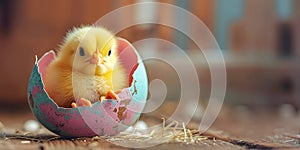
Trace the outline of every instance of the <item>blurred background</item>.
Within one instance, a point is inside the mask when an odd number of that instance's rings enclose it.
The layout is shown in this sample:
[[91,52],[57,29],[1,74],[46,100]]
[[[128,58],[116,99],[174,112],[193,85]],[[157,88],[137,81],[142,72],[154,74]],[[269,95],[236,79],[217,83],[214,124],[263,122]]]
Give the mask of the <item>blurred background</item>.
[[[189,11],[194,14],[206,24],[216,38],[222,50],[226,64],[228,82],[225,103],[225,107],[238,106],[239,109],[263,107],[264,108],[284,108],[296,112],[299,106],[300,91],[299,93],[300,84],[299,80],[300,74],[299,66],[300,44],[300,17],[299,0],[195,0],[183,1],[179,0],[160,0],[159,2],[173,4]],[[2,56],[0,60],[1,80],[0,89],[0,106],[11,109],[28,109],[27,102],[27,84],[35,59],[35,54],[39,57],[48,50],[56,49],[68,30],[75,26],[94,24],[100,17],[117,8],[139,2],[150,2],[155,0],[100,0],[80,1],[66,0],[62,1],[58,0],[47,1],[33,0],[24,1],[18,0],[0,0],[0,41]],[[201,100],[208,100],[210,92],[210,73],[204,57],[195,52],[200,50],[188,37],[178,31],[162,25],[151,25],[135,25],[117,34],[132,42],[151,37],[164,39],[176,44],[192,57],[200,77],[201,93]],[[148,71],[149,81],[158,77],[165,82],[168,89],[167,100],[179,100],[180,83],[175,71],[167,63],[146,61]],[[166,15],[171,20],[190,30],[197,30],[197,26],[188,23],[183,16],[179,16],[171,10],[150,7],[148,8],[139,8],[121,16],[121,20],[116,20],[117,24],[133,19],[150,19],[158,20]],[[168,47],[153,47],[158,51],[162,52]],[[168,75],[160,70],[171,71]],[[141,52],[142,55],[148,52]]]

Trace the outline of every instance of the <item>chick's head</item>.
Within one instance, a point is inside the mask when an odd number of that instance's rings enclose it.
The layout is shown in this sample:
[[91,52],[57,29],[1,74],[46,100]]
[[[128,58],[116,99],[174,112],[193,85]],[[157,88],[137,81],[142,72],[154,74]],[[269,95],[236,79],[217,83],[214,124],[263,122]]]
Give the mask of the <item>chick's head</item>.
[[100,27],[82,27],[84,28],[76,29],[68,34],[66,40],[61,52],[63,59],[68,60],[67,62],[72,66],[73,71],[75,71],[90,75],[103,75],[112,71],[117,62],[117,41],[113,34],[105,29]]

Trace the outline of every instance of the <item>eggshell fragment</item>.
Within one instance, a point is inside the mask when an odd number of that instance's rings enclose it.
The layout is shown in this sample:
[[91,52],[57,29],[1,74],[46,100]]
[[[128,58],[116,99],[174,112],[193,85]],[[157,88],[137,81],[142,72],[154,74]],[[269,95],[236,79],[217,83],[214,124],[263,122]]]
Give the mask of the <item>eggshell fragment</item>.
[[138,130],[144,130],[148,129],[148,125],[143,121],[137,121],[137,122],[134,127]]
[[49,130],[59,135],[66,137],[77,137],[101,135],[115,135],[132,125],[139,117],[144,107],[146,101],[148,90],[148,79],[144,65],[138,53],[130,43],[123,39],[119,38],[118,40],[119,58],[124,65],[127,72],[128,79],[130,84],[128,88],[123,89],[118,95],[121,100],[114,100],[110,99],[97,102],[90,107],[86,107],[66,108],[58,107],[56,103],[50,98],[45,90],[43,82],[43,77],[48,65],[55,57],[54,51],[50,51],[44,54],[44,55],[40,60],[36,60],[34,67],[31,74],[28,86],[28,103],[33,113],[42,125],[43,125]]
[[37,121],[33,120],[27,120],[24,124],[24,128],[25,130],[30,132],[34,132],[38,131],[38,130],[40,127],[39,123]]

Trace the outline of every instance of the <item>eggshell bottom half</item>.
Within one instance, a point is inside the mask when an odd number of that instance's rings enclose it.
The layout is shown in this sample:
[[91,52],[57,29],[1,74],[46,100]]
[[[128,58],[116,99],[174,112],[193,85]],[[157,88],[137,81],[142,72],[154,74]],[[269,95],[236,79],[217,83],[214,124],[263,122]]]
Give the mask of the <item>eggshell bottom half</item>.
[[[28,102],[32,111],[41,124],[54,133],[66,137],[82,137],[100,135],[115,135],[124,130],[138,119],[144,107],[147,96],[148,89],[147,88],[147,78],[146,71],[142,62],[137,54],[138,62],[137,68],[133,71],[132,75],[133,81],[136,81],[136,85],[132,83],[130,87],[125,89],[121,93],[125,98],[119,101],[113,100],[107,100],[100,102],[101,101],[95,103],[90,107],[65,108],[59,107],[56,104],[48,95],[44,88],[41,75],[44,73],[49,63],[54,59],[55,55],[53,51],[50,51],[43,56],[38,62],[36,62],[29,81],[28,90]],[[130,99],[126,98],[126,93],[134,93]]]

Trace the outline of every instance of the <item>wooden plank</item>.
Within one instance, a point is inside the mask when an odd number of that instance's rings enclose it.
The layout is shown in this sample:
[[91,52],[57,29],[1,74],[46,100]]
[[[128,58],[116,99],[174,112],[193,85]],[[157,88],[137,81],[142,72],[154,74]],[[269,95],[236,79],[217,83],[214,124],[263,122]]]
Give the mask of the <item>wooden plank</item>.
[[[295,149],[299,148],[299,144],[300,140],[299,135],[299,122],[296,118],[296,116],[285,117],[281,117],[269,109],[261,108],[249,109],[248,112],[242,112],[231,108],[225,107],[213,127],[213,128],[201,135],[193,129],[197,129],[199,124],[193,120],[189,125],[187,129],[191,129],[194,141],[192,143],[188,135],[185,142],[184,140],[179,140],[175,138],[166,140],[161,144],[146,148],[151,150],[156,149],[231,149]],[[33,116],[28,113],[21,112],[17,113],[1,113],[0,114],[1,121],[5,127],[0,129],[0,149],[34,149],[32,150],[70,149],[133,149],[115,145],[109,141],[120,141],[127,144],[136,146],[137,144],[144,145],[150,143],[156,143],[155,139],[162,140],[161,136],[159,135],[152,136],[153,141],[141,140],[132,137],[130,138],[126,138],[121,136],[84,138],[80,138],[66,139],[52,134],[43,128],[38,134],[34,133],[22,132],[22,124],[24,120],[33,118]],[[161,123],[161,113],[153,114],[152,115],[144,116],[141,119],[147,122],[149,126],[156,125]],[[206,137],[199,140],[195,140],[197,136]],[[172,107],[177,106],[170,103],[169,101],[168,107]]]

